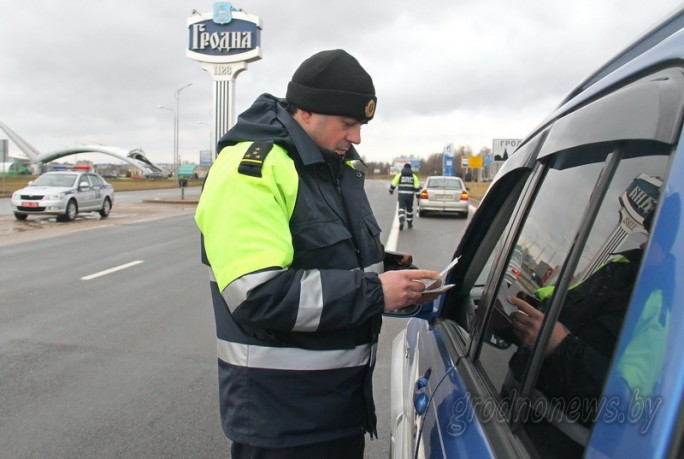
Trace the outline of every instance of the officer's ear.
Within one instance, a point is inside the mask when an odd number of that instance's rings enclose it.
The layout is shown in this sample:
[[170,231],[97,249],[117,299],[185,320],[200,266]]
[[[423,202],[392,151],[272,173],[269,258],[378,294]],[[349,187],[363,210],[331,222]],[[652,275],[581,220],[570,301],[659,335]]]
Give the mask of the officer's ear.
[[299,108],[298,107],[295,113],[294,112],[293,118],[298,121],[299,121],[301,125],[302,123],[307,125],[311,124],[314,114],[315,113]]

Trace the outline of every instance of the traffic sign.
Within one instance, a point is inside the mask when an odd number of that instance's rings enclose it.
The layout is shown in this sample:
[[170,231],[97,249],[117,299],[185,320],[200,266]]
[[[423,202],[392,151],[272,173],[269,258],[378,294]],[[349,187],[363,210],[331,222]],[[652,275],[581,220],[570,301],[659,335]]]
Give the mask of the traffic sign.
[[505,161],[515,150],[521,143],[523,139],[493,139],[492,152],[495,161]]
[[468,157],[468,167],[470,168],[477,169],[481,169],[483,166],[483,159],[482,155],[477,155],[479,156],[472,156]]

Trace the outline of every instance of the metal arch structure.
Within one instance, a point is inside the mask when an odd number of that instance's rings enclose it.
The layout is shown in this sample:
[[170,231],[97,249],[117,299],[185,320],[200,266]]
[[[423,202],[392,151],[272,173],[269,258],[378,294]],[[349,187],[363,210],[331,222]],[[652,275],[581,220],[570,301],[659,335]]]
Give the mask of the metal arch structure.
[[71,147],[40,154],[31,162],[47,163],[66,156],[75,155],[81,153],[103,153],[115,157],[132,165],[140,169],[146,175],[153,173],[159,173],[163,170],[151,162],[146,157],[141,149],[137,149],[129,150],[119,147],[100,145],[82,145],[84,146]]
[[129,150],[125,148],[101,145],[85,145],[61,149],[46,153],[42,153],[34,147],[0,120],[0,128],[6,133],[9,138],[29,159],[33,163],[46,163],[67,156],[83,153],[101,153],[113,156],[138,168],[142,171],[143,175],[162,172],[162,169],[154,164],[146,157],[141,149],[137,149]]
[[34,147],[27,142],[20,136],[14,131],[1,121],[0,122],[0,127],[7,135],[12,142],[25,153],[32,162],[39,156],[40,152]]

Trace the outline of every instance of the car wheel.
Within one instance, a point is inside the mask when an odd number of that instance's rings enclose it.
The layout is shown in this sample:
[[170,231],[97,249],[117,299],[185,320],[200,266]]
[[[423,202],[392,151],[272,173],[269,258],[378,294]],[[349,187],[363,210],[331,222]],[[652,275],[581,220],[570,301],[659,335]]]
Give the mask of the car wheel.
[[14,215],[16,219],[21,221],[26,220],[28,215],[26,214],[18,213],[14,213]]
[[99,212],[102,218],[106,218],[110,213],[112,205],[110,200],[107,196],[107,198],[105,198],[101,209]]
[[462,218],[467,219],[469,216],[469,212],[467,211],[461,214]]
[[61,220],[66,221],[73,221],[78,213],[78,209],[76,201],[72,199],[67,204],[66,211],[64,215],[62,216]]

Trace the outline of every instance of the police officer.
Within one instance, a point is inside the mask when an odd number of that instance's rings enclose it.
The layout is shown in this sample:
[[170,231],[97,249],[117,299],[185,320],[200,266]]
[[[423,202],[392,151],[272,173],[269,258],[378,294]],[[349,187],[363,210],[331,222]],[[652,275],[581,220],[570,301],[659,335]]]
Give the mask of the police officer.
[[436,294],[423,294],[424,284],[415,280],[440,278],[437,272],[413,269],[384,272],[384,254],[377,223],[364,190],[364,173],[353,169],[351,161],[360,158],[353,145],[360,143],[360,128],[374,117],[377,99],[371,77],[354,57],[341,49],[319,52],[304,61],[293,75],[284,100],[263,93],[218,143],[218,156],[207,177],[195,216],[202,237],[203,261],[210,266],[210,282],[217,332],[221,423],[225,433],[232,441],[231,457],[290,457],[363,458],[365,432],[377,436],[371,382],[382,312],[432,300]]
[[418,178],[412,171],[410,163],[406,163],[398,174],[393,179],[390,186],[389,193],[393,194],[394,190],[398,187],[398,202],[399,208],[398,213],[400,225],[399,229],[403,230],[405,220],[408,224],[408,228],[412,228],[413,224],[413,204],[414,194],[419,198],[420,187]]

